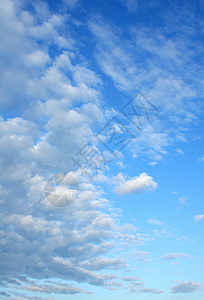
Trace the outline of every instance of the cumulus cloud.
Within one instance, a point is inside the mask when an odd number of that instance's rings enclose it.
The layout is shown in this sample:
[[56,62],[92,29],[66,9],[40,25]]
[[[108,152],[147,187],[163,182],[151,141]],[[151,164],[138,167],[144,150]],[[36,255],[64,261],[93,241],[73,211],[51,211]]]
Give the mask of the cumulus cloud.
[[195,292],[199,290],[204,287],[201,283],[195,283],[192,281],[184,281],[186,282],[182,282],[176,285],[171,288],[171,292],[175,294],[178,293],[190,293]]
[[135,194],[140,193],[146,191],[154,191],[158,186],[158,184],[154,181],[152,177],[147,174],[148,173],[143,172],[138,176],[133,177],[132,179],[126,180],[125,179],[122,173],[119,173],[116,177],[116,186],[115,191],[120,195]]

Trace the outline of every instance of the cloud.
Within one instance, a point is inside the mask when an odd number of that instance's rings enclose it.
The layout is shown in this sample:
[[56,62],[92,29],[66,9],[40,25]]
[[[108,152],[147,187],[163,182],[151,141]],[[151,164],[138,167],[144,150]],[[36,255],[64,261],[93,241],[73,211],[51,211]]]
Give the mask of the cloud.
[[139,293],[144,294],[148,293],[153,294],[162,294],[163,292],[163,290],[161,290],[153,288],[139,288],[139,289],[134,287],[133,285],[130,289],[130,293]]
[[138,5],[138,0],[128,0],[122,1],[120,0],[121,3],[126,6],[126,7],[128,11],[128,12],[133,13],[137,11]]
[[182,150],[178,148],[176,149],[177,153],[178,153],[182,155],[184,154],[184,150],[183,152]]
[[139,251],[134,254],[133,255],[135,258],[136,256],[136,259],[142,262],[147,262],[151,260],[148,258],[148,256],[150,253],[146,251]]
[[[1,19],[1,33],[3,60],[1,60],[2,85],[0,98],[3,115],[0,119],[0,156],[4,158],[0,162],[3,171],[0,175],[0,217],[2,221],[0,226],[1,246],[1,259],[4,263],[0,268],[0,279],[11,291],[12,285],[19,286],[19,281],[26,291],[41,291],[45,293],[87,293],[78,287],[65,286],[61,287],[56,284],[52,287],[29,283],[26,288],[22,274],[27,278],[38,280],[54,278],[67,280],[110,288],[116,285],[112,271],[127,267],[127,259],[121,259],[114,249],[116,245],[122,249],[131,244],[137,245],[145,242],[147,238],[134,229],[130,233],[120,223],[118,214],[114,214],[114,209],[110,201],[106,199],[103,189],[97,186],[97,182],[91,184],[86,177],[82,182],[81,170],[73,170],[73,162],[70,156],[75,156],[87,143],[93,136],[96,128],[104,121],[106,112],[100,105],[102,80],[90,67],[78,48],[74,48],[75,41],[65,29],[65,16],[49,12],[49,7],[41,2],[33,5],[32,10],[27,10],[17,1],[5,0],[0,9]],[[77,200],[71,206],[61,209],[51,205],[44,193],[45,185],[49,177],[56,174],[64,178],[72,170],[79,180],[80,190]],[[57,189],[60,193],[66,190],[60,187]],[[104,172],[100,171],[101,179]],[[111,250],[112,256],[108,257]],[[81,155],[80,160],[85,158]]]
[[161,221],[155,218],[150,218],[152,219],[148,219],[146,222],[152,225],[159,226],[166,226],[165,223],[164,223]]
[[123,279],[124,281],[133,282],[137,282],[141,280],[141,279],[131,276],[124,276]]
[[[79,170],[74,173],[79,179],[80,189],[77,200],[71,206],[61,209],[50,204],[44,193],[45,185],[50,175],[59,174],[64,179],[73,167],[71,156],[76,155],[93,135],[97,127],[110,115],[110,111],[105,111],[102,95],[103,89],[102,73],[97,74],[89,62],[82,54],[81,34],[79,39],[73,25],[77,23],[67,11],[78,6],[80,1],[63,1],[65,6],[61,7],[61,11],[49,11],[49,4],[39,1],[31,3],[28,11],[23,1],[6,0],[0,3],[1,73],[0,107],[2,114],[0,121],[0,154],[3,158],[0,162],[2,170],[0,177],[0,213],[1,259],[0,276],[2,284],[11,294],[14,288],[22,291],[62,294],[91,293],[75,286],[59,284],[59,280],[73,281],[113,289],[120,286],[114,271],[127,268],[127,258],[120,255],[118,250],[123,251],[143,244],[150,239],[150,235],[139,232],[136,228],[120,225],[120,214],[106,197],[102,186],[97,185],[100,180],[108,180],[101,170],[99,179],[92,183],[80,180]],[[145,88],[148,93],[161,105],[160,99],[165,99],[165,114],[172,112],[172,117],[179,124],[179,116],[173,114],[177,110],[188,120],[193,119],[193,114],[187,113],[181,98],[193,93],[181,80],[144,64],[143,53],[152,47],[154,55],[161,57],[166,62],[165,54],[158,52],[161,45],[164,52],[169,48],[168,57],[178,64],[181,58],[175,43],[166,43],[165,37],[161,34],[163,40],[157,47],[157,41],[149,40],[145,34],[138,36],[139,40],[133,42],[122,38],[119,28],[92,20],[88,25],[96,39],[95,56],[103,72],[108,75],[119,90],[131,93],[140,87],[146,86],[151,82],[152,92]],[[163,132],[157,119],[150,125],[145,124],[143,135],[138,138],[139,152],[149,147],[147,154],[158,161],[166,153],[163,148],[170,144],[169,132]],[[121,195],[157,189],[157,183],[146,172],[128,180],[120,173],[116,179],[117,183],[116,190]],[[133,277],[122,280],[135,286],[144,284]],[[161,293],[161,291],[153,288],[138,289],[142,293]],[[15,293],[22,299],[43,299],[29,296]],[[127,1],[126,5],[130,10],[135,10],[133,1]],[[145,260],[146,252],[135,253],[141,260]],[[52,278],[57,279],[50,284],[41,281]],[[59,187],[60,194],[68,189]],[[135,42],[143,42],[135,48]],[[61,13],[65,8],[66,14]]]
[[131,44],[126,40],[127,44],[123,43],[120,39],[120,31],[117,27],[106,24],[103,19],[99,17],[89,21],[89,28],[90,30],[97,40],[97,45],[95,55],[96,59],[104,73],[111,77],[118,88],[124,90],[133,90],[135,84],[137,87],[137,82],[136,78],[139,80],[138,72],[139,73],[143,72],[139,68],[134,66],[133,61],[133,55],[127,50],[128,46],[131,47]]
[[57,285],[51,282],[53,284],[44,284],[38,285],[40,284],[34,284],[33,286],[29,285],[25,286],[26,285],[23,285],[19,288],[30,292],[36,292],[45,293],[52,294],[50,293],[63,294],[71,294],[71,295],[80,293],[91,294],[92,294],[92,292],[88,292],[80,288],[65,284]]
[[180,253],[170,253],[167,255],[163,256],[164,259],[169,260],[173,260],[183,258],[187,258],[192,257],[188,254]]
[[184,281],[186,282],[182,282],[176,285],[171,288],[171,292],[175,294],[178,293],[190,293],[198,291],[202,288],[204,287],[203,285],[199,283],[195,283],[192,281]]
[[184,198],[186,197],[178,197],[178,203],[183,206],[185,205],[189,205],[188,201]]
[[157,162],[154,161],[147,163],[152,166],[158,165],[157,164]]
[[1,296],[9,298],[10,296],[10,294],[4,291],[1,291],[0,294]]
[[70,10],[70,8],[74,8],[79,5],[80,1],[81,0],[63,0],[65,6],[67,6]]
[[142,293],[146,293],[159,294],[163,293],[163,290],[160,290],[152,288],[142,288],[144,289],[139,289],[139,292]]
[[[131,27],[129,34],[122,28],[109,23],[98,16],[89,20],[89,28],[96,41],[95,53],[95,57],[102,71],[111,78],[118,90],[131,94],[141,90],[162,113],[163,118],[151,119],[151,126],[143,126],[143,131],[132,143],[132,152],[137,155],[146,156],[154,161],[162,159],[167,153],[166,147],[178,140],[185,141],[188,130],[190,124],[195,122],[199,109],[194,99],[202,93],[202,83],[198,75],[200,71],[200,66],[197,62],[192,66],[191,61],[191,57],[195,57],[199,58],[202,53],[199,43],[195,46],[195,41],[192,43],[192,27],[186,30],[184,35],[175,29],[175,24],[166,28],[158,27],[156,32],[148,26],[143,25]],[[132,9],[133,3],[137,5],[137,1],[123,1],[123,4]],[[170,9],[163,17],[164,21],[172,19],[171,13],[174,14]],[[187,74],[191,74],[192,85],[188,83]],[[143,3],[142,7],[145,10],[150,7]],[[151,2],[150,6],[155,8],[155,4]],[[188,72],[185,71],[188,64]],[[177,148],[180,154],[182,150]],[[194,47],[190,47],[191,43]]]
[[138,176],[133,177],[132,179],[126,180],[125,179],[122,174],[123,173],[119,173],[116,177],[116,187],[115,191],[120,195],[135,194],[140,193],[146,191],[153,191],[157,188],[158,184],[155,182],[154,181],[152,177],[147,174],[148,173],[143,172]]
[[202,220],[204,220],[204,215],[201,214],[194,217],[194,222],[196,223]]
[[198,159],[200,162],[204,162],[204,156]]
[[102,257],[98,257],[85,261],[81,264],[82,266],[88,268],[86,269],[96,270],[100,270],[101,268],[114,269],[119,269],[126,266],[124,265],[126,265],[124,260],[119,258],[115,259],[108,258]]
[[[64,35],[65,19],[63,15],[51,14],[46,4],[40,2],[36,3],[32,3],[33,7],[32,13],[23,8],[23,5],[19,5],[10,0],[6,0],[0,9],[1,13],[1,41],[2,39],[1,50],[3,55],[1,63],[1,82],[2,82],[0,94],[1,98],[0,107],[3,112],[9,110],[16,113],[22,114],[32,105],[32,113],[36,104],[55,98],[71,104],[75,99],[86,102],[92,97],[96,99],[98,95],[97,90],[92,87],[97,83],[101,81],[98,75],[94,76],[94,71],[88,69],[80,59],[76,59],[78,54],[74,50],[72,44],[74,40],[68,35]],[[49,56],[51,46],[54,51],[56,56]],[[8,90],[8,86],[13,87]],[[70,83],[74,80],[74,84]],[[69,71],[69,76],[66,75]],[[15,105],[18,101],[18,106]]]

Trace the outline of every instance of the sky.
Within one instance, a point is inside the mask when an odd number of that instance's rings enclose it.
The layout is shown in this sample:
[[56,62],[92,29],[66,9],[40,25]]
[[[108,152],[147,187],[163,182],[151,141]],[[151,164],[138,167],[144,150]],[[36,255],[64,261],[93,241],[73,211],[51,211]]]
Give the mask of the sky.
[[91,0],[35,0],[0,0],[0,215],[0,299],[23,299],[124,300],[204,300],[204,245],[203,241],[204,223],[204,190],[203,186],[204,170],[204,105],[203,100],[204,2],[200,0]]

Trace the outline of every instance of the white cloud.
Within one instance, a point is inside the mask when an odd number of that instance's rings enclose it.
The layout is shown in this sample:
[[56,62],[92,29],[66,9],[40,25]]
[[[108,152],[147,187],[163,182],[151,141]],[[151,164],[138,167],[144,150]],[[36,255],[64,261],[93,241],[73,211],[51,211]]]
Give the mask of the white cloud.
[[152,166],[158,165],[157,164],[157,162],[155,161],[150,162],[148,164]]
[[[73,165],[71,159],[88,141],[93,135],[95,129],[104,119],[104,113],[99,103],[101,95],[100,89],[102,81],[86,63],[79,50],[72,47],[73,40],[69,33],[65,33],[62,29],[64,25],[64,17],[49,12],[48,6],[34,5],[34,13],[23,10],[23,4],[19,5],[9,0],[5,0],[0,9],[1,19],[1,49],[4,56],[1,62],[2,80],[2,86],[0,98],[2,111],[9,109],[9,117],[0,119],[0,154],[4,159],[0,161],[2,170],[0,177],[1,183],[0,190],[1,222],[1,260],[4,264],[0,269],[0,280],[8,283],[12,277],[23,283],[22,274],[33,279],[55,278],[63,279],[103,286],[108,288],[112,286],[114,277],[109,271],[126,267],[126,260],[122,260],[114,250],[116,244],[122,248],[132,243],[135,245],[146,242],[144,236],[133,230],[124,233],[123,227],[119,221],[119,216],[115,214],[111,202],[105,198],[104,191],[86,180],[80,184],[80,190],[77,200],[70,206],[60,210],[49,203],[44,194],[45,184],[50,175],[61,172],[65,177]],[[87,292],[81,289],[68,286],[62,288],[55,285],[51,288],[47,286],[40,286],[36,283],[34,287],[30,285],[24,288],[31,291],[36,290],[49,293],[75,293]],[[50,46],[57,47],[54,55],[48,55]],[[101,171],[97,181],[107,180]],[[111,249],[113,250],[111,258],[106,257]]]
[[151,260],[148,258],[148,257],[150,253],[146,251],[140,251],[136,252],[133,256],[137,258],[136,259],[142,262],[147,262]]
[[46,64],[50,61],[50,59],[49,55],[43,52],[43,51],[38,50],[29,54],[25,55],[26,64],[33,66],[40,67],[42,68]]
[[100,270],[101,268],[114,269],[120,269],[121,267],[125,267],[125,261],[119,258],[115,259],[102,257],[97,257],[88,261],[84,261],[81,265],[82,266],[92,270]]
[[135,67],[132,60],[132,56],[126,48],[131,47],[130,43],[126,41],[126,46],[120,39],[118,35],[120,31],[116,27],[105,24],[101,18],[97,18],[89,22],[89,27],[91,31],[97,39],[98,43],[97,45],[96,58],[100,66],[104,73],[105,73],[113,79],[117,87],[123,90],[133,90],[138,86],[137,81],[139,78],[138,73],[142,72],[140,68]]
[[70,9],[71,8],[75,8],[80,2],[80,0],[63,0],[65,5],[66,6]]
[[153,288],[142,288],[144,289],[139,289],[138,292],[141,293],[148,293],[155,294],[159,294],[163,293],[163,290],[161,290]]
[[156,189],[158,185],[156,182],[154,182],[153,178],[144,172],[137,176],[133,177],[132,179],[126,180],[125,179],[122,174],[123,173],[119,173],[115,178],[116,178],[116,186],[115,190],[119,195],[123,195],[135,193],[140,193],[146,191],[152,191]]
[[192,257],[188,254],[180,253],[170,253],[167,255],[163,256],[164,259],[171,260],[183,258],[187,258]]
[[[77,201],[70,206],[60,210],[49,203],[44,194],[45,183],[51,174],[59,173],[65,176],[72,167],[70,156],[76,154],[93,135],[96,125],[104,121],[105,117],[112,115],[114,111],[103,111],[100,101],[102,97],[102,79],[92,70],[88,61],[81,55],[80,44],[67,29],[74,20],[67,13],[63,15],[49,11],[49,6],[40,2],[32,2],[32,9],[26,12],[23,1],[6,0],[0,3],[0,34],[2,59],[0,63],[1,69],[1,84],[0,103],[2,112],[7,111],[5,118],[0,117],[0,153],[3,158],[0,162],[2,170],[0,177],[0,217],[2,221],[0,230],[1,242],[1,260],[3,264],[0,269],[0,278],[12,291],[13,285],[17,288],[32,292],[72,294],[79,293],[91,293],[77,287],[59,284],[38,284],[38,280],[54,278],[98,285],[111,289],[117,287],[116,276],[111,273],[120,268],[126,268],[127,264],[126,258],[122,259],[117,250],[124,251],[129,247],[143,244],[150,239],[149,234],[143,234],[129,225],[125,226],[120,225],[120,214],[112,207],[112,203],[106,199],[102,187],[93,185],[110,180],[101,171],[94,183],[80,182],[80,190]],[[92,22],[89,26],[97,39],[96,57],[103,71],[112,78],[118,89],[131,92],[143,84],[145,79],[157,77],[160,70],[143,70],[143,61],[128,52],[130,48],[135,53],[135,46],[130,42],[125,43],[121,41],[119,28]],[[158,96],[166,99],[167,111],[175,112],[181,97],[191,92],[183,82],[172,78],[167,74],[163,81],[162,73],[154,85],[161,90],[159,94],[153,89],[152,94],[155,100]],[[143,135],[138,140],[138,144],[152,148],[148,153],[154,159],[161,159],[165,153],[164,149],[169,143],[169,133],[162,132],[159,122],[153,121],[152,126],[145,124]],[[128,180],[120,173],[116,178],[117,184],[116,191],[120,194],[138,193],[147,190],[157,189],[157,183],[146,172]],[[175,49],[176,45],[170,43],[168,57],[179,63],[180,57]],[[173,104],[165,93],[172,86],[180,94]],[[67,9],[77,7],[79,1],[64,0]],[[161,294],[161,290],[145,288],[135,292]],[[135,256],[144,261],[148,253],[137,252]],[[125,2],[129,9],[136,10],[135,1]],[[136,286],[144,284],[133,277],[128,281]],[[18,296],[27,299],[43,299],[38,297]],[[181,103],[182,116],[187,112]],[[145,37],[143,45],[151,45]],[[174,98],[175,93],[172,89],[169,97]],[[151,224],[159,225],[155,219]],[[194,118],[189,112],[188,119]],[[153,52],[158,56],[158,48]],[[166,234],[165,230],[156,234]],[[28,278],[32,278],[32,282],[28,282]],[[153,42],[153,48],[158,47]],[[65,190],[59,189],[60,193]]]
[[184,281],[186,282],[182,282],[176,285],[171,288],[171,292],[175,294],[178,293],[190,293],[195,292],[199,290],[204,287],[201,283],[195,283],[192,281]]
[[196,223],[202,220],[204,220],[204,215],[201,214],[194,217],[194,222],[196,222]]
[[183,155],[184,153],[181,149],[177,148],[176,150],[179,154]]
[[179,197],[178,199],[178,203],[183,206],[185,205],[189,205],[188,201],[184,198],[186,197]]
[[128,11],[128,12],[133,13],[137,11],[138,5],[138,0],[128,0],[122,1],[120,0],[121,3],[126,6],[126,7]]
[[92,292],[88,292],[84,290],[77,287],[75,287],[71,285],[65,285],[67,284],[62,285],[58,285],[54,284],[50,285],[46,284],[40,285],[36,284],[32,286],[29,285],[25,286],[21,286],[21,289],[31,292],[36,292],[45,293],[52,294],[50,293],[63,294],[70,294],[72,295],[80,293],[91,294],[92,294]]
[[200,158],[199,159],[200,162],[204,162],[204,156]]
[[[158,29],[155,34],[154,30],[149,27],[144,26],[132,27],[130,35],[124,34],[121,28],[106,23],[101,18],[97,17],[89,22],[89,27],[97,42],[95,54],[97,61],[103,72],[111,78],[118,89],[132,94],[137,91],[141,90],[162,113],[162,117],[155,120],[149,120],[150,127],[144,124],[142,134],[132,141],[132,150],[133,154],[142,156],[146,155],[154,161],[162,159],[167,154],[166,147],[178,140],[186,141],[186,134],[188,131],[189,124],[194,123],[197,117],[198,108],[193,100],[197,96],[202,93],[202,85],[198,76],[200,68],[199,64],[191,65],[191,57],[198,54],[196,48],[189,48],[191,37],[187,30],[182,37],[179,32],[172,38],[168,37],[171,31],[170,27],[163,29]],[[189,65],[189,70],[188,74],[191,74],[192,85],[188,83],[183,74],[187,74],[185,66]],[[123,1],[124,4],[130,6],[138,1]],[[182,155],[181,148],[178,152]],[[148,7],[143,6],[144,10]],[[154,5],[153,1],[150,5]]]
[[155,218],[150,218],[152,219],[148,219],[147,222],[148,223],[152,225],[161,226],[166,226],[164,225],[166,224],[161,221]]
[[127,276],[123,277],[124,282],[125,281],[132,282],[137,282],[141,280],[142,279],[140,279],[136,277],[130,276]]

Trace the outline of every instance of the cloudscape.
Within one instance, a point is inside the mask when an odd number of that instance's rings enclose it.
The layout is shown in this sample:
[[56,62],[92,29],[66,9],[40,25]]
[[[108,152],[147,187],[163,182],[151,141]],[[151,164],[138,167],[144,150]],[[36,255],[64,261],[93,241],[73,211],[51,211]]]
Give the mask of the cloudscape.
[[203,100],[204,4],[202,0],[143,0],[35,0],[0,0],[0,193],[0,299],[10,299],[101,300],[105,299],[118,300],[204,300],[204,245],[203,241],[204,221],[204,104]]

